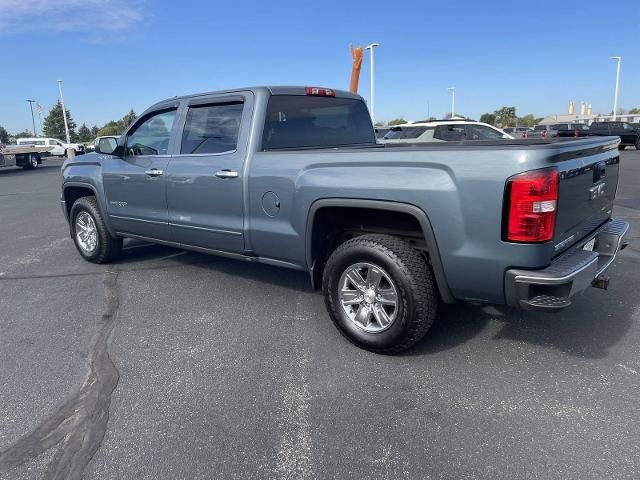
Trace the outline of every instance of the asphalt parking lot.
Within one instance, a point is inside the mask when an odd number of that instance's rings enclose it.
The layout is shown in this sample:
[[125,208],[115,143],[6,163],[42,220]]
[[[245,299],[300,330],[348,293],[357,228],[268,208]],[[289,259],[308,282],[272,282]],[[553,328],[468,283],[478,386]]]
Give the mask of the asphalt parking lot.
[[0,177],[0,479],[80,478],[93,479],[325,478],[450,479],[473,478],[591,479],[640,477],[640,151],[624,150],[616,214],[632,222],[631,243],[609,273],[612,279],[609,291],[591,289],[569,309],[557,314],[525,313],[503,308],[459,305],[444,308],[440,320],[424,341],[404,356],[386,357],[359,350],[342,338],[328,319],[321,295],[311,291],[305,274],[129,241],[122,261],[105,267],[84,262],[76,252],[58,204],[61,161],[48,161],[39,170],[2,169]]

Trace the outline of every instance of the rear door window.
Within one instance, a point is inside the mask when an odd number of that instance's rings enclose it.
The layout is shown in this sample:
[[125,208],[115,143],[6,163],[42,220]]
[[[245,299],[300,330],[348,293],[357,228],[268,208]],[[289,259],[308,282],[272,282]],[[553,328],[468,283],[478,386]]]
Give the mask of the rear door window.
[[216,154],[235,151],[237,148],[238,138],[244,102],[231,102],[189,107],[182,136],[181,149],[181,154]]
[[437,140],[448,141],[460,141],[465,140],[466,135],[465,132],[465,125],[441,125],[437,126],[433,137]]
[[496,130],[486,126],[482,125],[467,125],[467,140],[498,140],[503,138],[502,134]]

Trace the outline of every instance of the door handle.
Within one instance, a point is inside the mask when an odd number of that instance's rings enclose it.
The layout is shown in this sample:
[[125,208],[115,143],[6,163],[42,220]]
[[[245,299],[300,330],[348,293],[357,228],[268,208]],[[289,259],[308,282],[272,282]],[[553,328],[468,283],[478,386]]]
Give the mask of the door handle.
[[228,169],[224,169],[224,170],[219,171],[215,174],[217,177],[225,179],[230,178],[237,178],[238,176],[238,172],[229,170]]
[[146,175],[151,176],[160,176],[164,174],[163,170],[161,170],[153,168],[154,169],[146,170],[145,173]]

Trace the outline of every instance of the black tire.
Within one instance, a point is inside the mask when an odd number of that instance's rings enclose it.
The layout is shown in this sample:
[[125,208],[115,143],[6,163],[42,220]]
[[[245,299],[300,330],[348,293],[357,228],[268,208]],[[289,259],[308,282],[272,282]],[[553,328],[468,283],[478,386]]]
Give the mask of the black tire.
[[[430,328],[436,316],[439,301],[435,282],[431,271],[424,257],[403,240],[389,235],[371,234],[361,236],[347,241],[338,247],[331,255],[326,265],[323,276],[323,291],[326,307],[336,327],[352,343],[364,349],[380,354],[395,354],[408,349],[421,340]],[[397,293],[397,312],[393,321],[385,330],[374,333],[366,331],[347,315],[339,297],[340,283],[343,273],[352,266],[361,263],[367,263],[382,268],[395,285]]]
[[25,165],[23,165],[23,169],[28,170],[35,169],[37,168],[39,164],[37,156],[33,154],[29,154],[28,159],[28,163]]
[[[102,215],[98,206],[96,198],[92,196],[78,198],[73,205],[70,212],[70,230],[72,238],[80,255],[87,261],[98,264],[112,261],[119,257],[122,251],[123,239],[119,237],[115,238],[110,235],[107,229]],[[78,217],[83,212],[88,213],[95,225],[97,233],[96,237],[97,241],[95,248],[91,251],[87,251],[80,245],[77,233],[76,221]]]
[[624,150],[626,147],[626,145],[624,145],[620,144],[618,148],[620,150]]
[[640,150],[640,138],[639,136],[636,140],[635,145],[636,150]]

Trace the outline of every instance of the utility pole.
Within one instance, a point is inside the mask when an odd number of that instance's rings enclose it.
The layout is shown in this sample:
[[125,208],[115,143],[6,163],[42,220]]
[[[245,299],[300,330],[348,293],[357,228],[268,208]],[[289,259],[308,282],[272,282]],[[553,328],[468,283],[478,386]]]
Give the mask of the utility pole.
[[33,103],[36,101],[32,99],[27,99],[26,101],[30,104],[30,108],[31,112],[33,129],[34,135],[36,137],[38,136],[36,131],[35,122],[33,111]]
[[364,48],[370,51],[370,110],[372,121],[375,125],[375,115],[374,92],[374,48],[379,46],[379,43],[371,43]]
[[451,119],[452,117],[452,120],[455,115],[455,87],[451,86],[453,87],[449,87],[447,90],[451,92]]
[[63,116],[65,128],[66,139],[66,143],[69,144],[70,142],[70,138],[67,119],[66,116],[66,110],[64,104],[63,96],[62,91],[62,80],[57,80],[60,98],[62,109]]
[[614,98],[613,121],[615,121],[617,117],[617,106],[618,100],[619,82],[620,72],[621,56],[613,56],[608,58],[617,61],[616,74],[616,78]]

